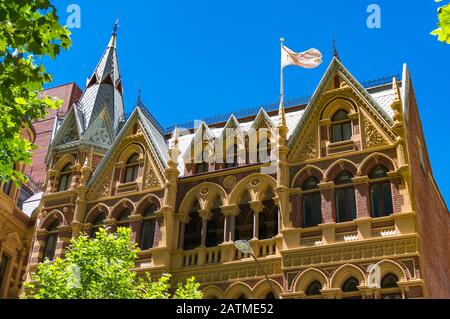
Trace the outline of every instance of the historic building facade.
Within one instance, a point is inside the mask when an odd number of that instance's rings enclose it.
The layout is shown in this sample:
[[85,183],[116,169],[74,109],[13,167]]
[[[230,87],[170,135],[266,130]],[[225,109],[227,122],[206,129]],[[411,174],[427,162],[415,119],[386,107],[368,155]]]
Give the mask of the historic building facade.
[[[207,298],[398,298],[450,297],[449,244],[450,219],[447,208],[434,181],[419,118],[410,73],[405,65],[402,79],[369,88],[363,87],[337,58],[333,59],[309,103],[271,111],[262,109],[256,114],[238,118],[233,115],[224,123],[202,123],[196,127],[167,133],[139,101],[131,116],[125,117],[123,102],[123,87],[116,51],[116,38],[114,34],[79,101],[71,107],[53,140],[46,158],[48,169],[44,195],[33,217],[36,221],[27,268],[28,276],[44,258],[63,257],[70,239],[84,232],[91,235],[101,226],[131,227],[133,239],[141,249],[135,271],[157,274],[169,272],[179,281],[194,275],[201,284]],[[258,267],[251,257],[236,250],[234,243],[238,240],[248,240],[258,260]]]

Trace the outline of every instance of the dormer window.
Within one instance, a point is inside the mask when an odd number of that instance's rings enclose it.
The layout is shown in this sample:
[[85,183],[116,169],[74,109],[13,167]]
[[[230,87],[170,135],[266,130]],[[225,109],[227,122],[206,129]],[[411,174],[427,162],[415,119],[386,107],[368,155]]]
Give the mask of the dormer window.
[[265,163],[270,162],[271,156],[271,144],[270,139],[268,139],[261,141],[262,142],[258,145],[257,152],[257,162],[260,163]]
[[233,168],[238,166],[238,146],[239,145],[235,144],[229,148],[228,149],[226,153],[226,160],[225,167],[228,168]]
[[71,163],[69,163],[63,168],[60,175],[58,188],[58,192],[61,192],[69,190],[71,186],[72,178],[72,174]]
[[125,168],[124,183],[129,183],[134,182],[137,178],[139,169],[138,154],[133,154],[128,160]]
[[205,173],[209,171],[209,164],[207,162],[203,162],[201,163],[197,163],[196,166],[195,172],[196,174],[200,174]]
[[335,114],[332,119],[332,142],[334,143],[346,141],[351,140],[352,136],[352,124],[347,112],[343,110],[338,110]]

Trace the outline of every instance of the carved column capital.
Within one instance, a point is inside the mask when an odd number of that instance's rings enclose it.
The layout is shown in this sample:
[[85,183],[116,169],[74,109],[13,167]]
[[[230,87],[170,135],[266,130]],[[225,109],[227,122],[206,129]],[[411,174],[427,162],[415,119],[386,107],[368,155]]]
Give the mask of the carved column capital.
[[233,204],[232,205],[220,206],[222,213],[226,216],[235,216],[239,214],[240,210],[238,206],[239,205]]
[[250,206],[252,210],[255,214],[260,214],[258,213],[262,212],[265,207],[262,203],[261,201],[257,200],[258,201],[253,201],[249,202]]

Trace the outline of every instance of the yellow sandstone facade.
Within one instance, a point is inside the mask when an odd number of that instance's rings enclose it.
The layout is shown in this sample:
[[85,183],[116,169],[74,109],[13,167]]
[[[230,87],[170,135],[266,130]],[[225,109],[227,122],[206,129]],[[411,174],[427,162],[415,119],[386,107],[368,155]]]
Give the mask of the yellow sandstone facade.
[[[337,58],[333,59],[310,101],[244,116],[234,115],[222,123],[202,123],[194,127],[165,132],[139,100],[132,115],[126,119],[123,112],[122,81],[117,64],[115,34],[91,78],[79,103],[71,108],[54,139],[47,155],[48,171],[45,194],[32,217],[36,220],[27,270],[29,276],[44,258],[63,257],[70,240],[83,232],[92,236],[99,227],[130,227],[135,241],[141,249],[135,272],[171,273],[177,282],[193,275],[201,284],[206,298],[450,298],[449,245],[449,220],[448,210],[433,179],[414,96],[411,77],[405,65],[401,82],[397,79],[364,88]],[[236,250],[234,242],[248,239],[259,265],[251,257]]]

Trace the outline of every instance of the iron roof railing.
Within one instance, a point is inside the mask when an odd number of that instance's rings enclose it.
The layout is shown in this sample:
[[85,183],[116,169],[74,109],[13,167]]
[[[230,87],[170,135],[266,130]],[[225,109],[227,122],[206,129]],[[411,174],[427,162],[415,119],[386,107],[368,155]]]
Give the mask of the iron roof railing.
[[[261,108],[268,112],[276,111],[279,107],[279,102],[273,103],[245,109],[204,118],[200,120],[204,122],[208,125],[216,124],[226,122],[232,114],[238,119],[254,116],[259,112]],[[160,124],[143,103],[139,100],[137,103],[144,111],[154,126],[163,134],[171,134],[176,127],[186,129],[193,129],[199,120],[194,121],[194,120],[164,127]],[[361,85],[366,89],[379,86],[386,85],[392,82],[393,77],[395,77],[399,80],[401,80],[399,73],[395,75],[377,78],[367,81],[361,82]],[[309,103],[311,96],[304,96],[298,98],[290,99],[285,102],[285,107],[301,106]],[[125,116],[127,120],[132,114],[128,113]]]

